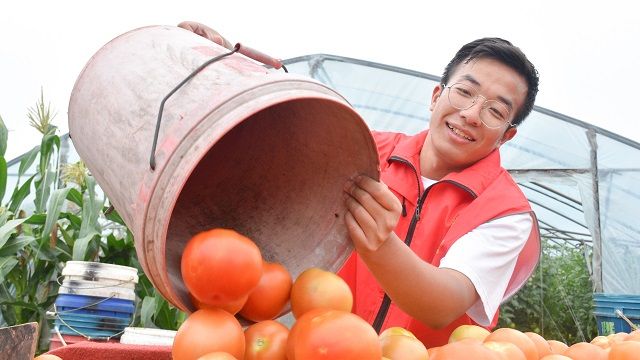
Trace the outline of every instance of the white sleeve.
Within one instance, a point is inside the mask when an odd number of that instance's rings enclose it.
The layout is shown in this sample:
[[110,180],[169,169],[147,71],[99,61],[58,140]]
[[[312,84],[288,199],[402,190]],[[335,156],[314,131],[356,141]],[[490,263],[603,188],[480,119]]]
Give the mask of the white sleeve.
[[519,254],[530,234],[533,224],[533,220],[529,214],[517,214],[500,218],[481,225],[456,241],[451,247],[441,262],[439,267],[453,269],[462,273],[471,280],[479,296],[479,300],[471,306],[466,313],[477,323],[484,326],[490,325],[500,304],[514,269]]

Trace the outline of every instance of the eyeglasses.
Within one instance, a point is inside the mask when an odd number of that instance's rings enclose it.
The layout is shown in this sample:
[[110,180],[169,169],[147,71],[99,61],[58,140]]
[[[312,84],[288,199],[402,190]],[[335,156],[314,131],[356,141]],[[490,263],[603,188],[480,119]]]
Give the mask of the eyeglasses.
[[448,98],[451,106],[459,110],[465,110],[470,108],[475,105],[480,96],[484,99],[480,113],[480,119],[485,126],[491,129],[496,129],[502,127],[505,123],[510,125],[509,116],[510,112],[506,105],[496,100],[489,100],[484,96],[479,94],[479,92],[475,87],[461,83],[455,83],[449,86],[445,86],[448,90]]

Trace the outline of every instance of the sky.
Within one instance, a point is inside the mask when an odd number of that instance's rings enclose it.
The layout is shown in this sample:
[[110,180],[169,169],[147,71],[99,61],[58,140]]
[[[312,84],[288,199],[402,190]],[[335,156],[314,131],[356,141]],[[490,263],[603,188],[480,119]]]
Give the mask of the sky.
[[123,33],[146,25],[175,25],[181,21],[192,20],[210,25],[232,42],[240,42],[281,59],[310,54],[323,53],[362,59],[438,75],[460,46],[479,37],[494,36],[505,38],[521,48],[538,69],[541,79],[537,105],[603,128],[640,143],[639,111],[640,95],[636,90],[640,83],[640,14],[630,1],[612,0],[606,2],[545,0],[531,1],[497,0],[419,1],[397,0],[393,1],[327,0],[323,1],[285,0],[270,2],[249,0],[219,1],[114,0],[98,2],[92,1],[7,0],[0,3],[0,114],[9,130],[8,161],[40,143],[40,134],[28,126],[27,109],[34,106],[43,89],[45,99],[57,113],[54,122],[61,134],[67,131],[67,108],[72,88],[78,75],[91,56],[110,40]]

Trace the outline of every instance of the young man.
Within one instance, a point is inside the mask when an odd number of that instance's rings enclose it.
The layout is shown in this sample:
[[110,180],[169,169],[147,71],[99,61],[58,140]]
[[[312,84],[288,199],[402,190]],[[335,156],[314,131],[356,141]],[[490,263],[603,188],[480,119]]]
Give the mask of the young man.
[[500,38],[483,38],[464,45],[446,67],[441,83],[433,89],[430,107],[432,114],[428,131],[412,136],[390,133],[374,133],[381,162],[381,183],[368,178],[359,178],[345,186],[347,213],[346,220],[357,254],[351,257],[340,273],[351,286],[355,297],[354,311],[381,330],[391,326],[401,326],[411,331],[428,347],[446,344],[451,332],[460,324],[478,324],[488,327],[496,326],[498,304],[518,290],[532,273],[539,258],[540,244],[537,222],[526,198],[509,175],[500,165],[499,147],[514,137],[519,125],[531,111],[538,88],[538,76],[534,67],[517,47]]
[[[500,165],[499,147],[516,135],[517,127],[531,111],[538,89],[538,76],[534,67],[517,47],[501,38],[483,38],[464,45],[446,67],[441,83],[433,89],[430,107],[432,113],[429,130],[413,136],[394,133],[374,132],[381,163],[381,182],[362,176],[345,185],[346,223],[356,250],[340,272],[352,289],[355,301],[353,311],[371,323],[379,331],[392,326],[400,326],[412,331],[427,347],[445,345],[453,329],[462,324],[478,324],[488,327],[496,326],[498,304],[518,290],[532,273],[539,259],[540,243],[537,222],[526,198],[506,171]],[[180,26],[227,47],[229,43],[215,31],[199,23],[183,22]]]

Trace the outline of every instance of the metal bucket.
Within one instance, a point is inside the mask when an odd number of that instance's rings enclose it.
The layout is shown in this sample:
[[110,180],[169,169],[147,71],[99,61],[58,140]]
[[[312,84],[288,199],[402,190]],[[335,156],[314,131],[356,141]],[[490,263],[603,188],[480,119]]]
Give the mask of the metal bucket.
[[[345,211],[342,196],[343,184],[354,175],[363,174],[379,178],[377,151],[367,126],[344,98],[331,89],[309,78],[269,70],[244,56],[234,53],[206,67],[164,102],[156,150],[151,154],[161,101],[198,66],[229,51],[186,30],[171,26],[151,26],[130,31],[109,42],[91,58],[77,80],[69,104],[69,129],[75,147],[97,181],[134,234],[138,256],[146,274],[165,298],[182,310],[194,310],[181,278],[180,259],[185,243],[197,232],[216,227],[232,228],[256,241],[266,260],[281,262],[295,276],[312,265],[337,272],[352,249],[343,219]],[[149,166],[152,154],[155,159],[155,167]]]

